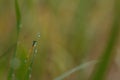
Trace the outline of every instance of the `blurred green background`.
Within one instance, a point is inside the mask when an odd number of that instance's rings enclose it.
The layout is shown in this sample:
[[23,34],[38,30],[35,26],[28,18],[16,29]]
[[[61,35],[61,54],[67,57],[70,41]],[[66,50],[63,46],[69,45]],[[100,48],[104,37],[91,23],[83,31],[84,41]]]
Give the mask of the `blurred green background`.
[[[32,45],[32,41],[37,40],[38,40],[38,45],[37,50],[38,48],[37,56],[35,57],[33,66],[32,71],[32,75],[31,80],[53,80],[60,76],[66,72],[71,70],[76,67],[87,62],[94,61],[92,60],[98,61],[100,56],[105,48],[106,45],[109,38],[111,28],[113,23],[114,23],[115,9],[115,4],[114,4],[116,0],[18,0],[21,13],[22,17],[22,21],[21,19],[22,24],[19,36],[19,39],[17,40],[16,16],[15,11],[14,0],[0,0],[0,80],[7,80],[10,64],[11,57],[13,53],[15,47],[16,39],[18,44],[17,50],[18,56],[21,56],[21,54],[28,54],[30,49]],[[119,74],[120,74],[120,62],[119,36],[118,38],[115,46],[113,49],[112,56],[110,60],[110,64],[106,74],[106,79],[104,80],[119,80],[120,78]],[[89,65],[83,69],[74,72],[68,76],[61,80],[88,80],[90,77],[94,68],[95,64],[91,64]],[[41,37],[38,39],[38,35],[39,33]],[[20,66],[20,61],[19,64]]]

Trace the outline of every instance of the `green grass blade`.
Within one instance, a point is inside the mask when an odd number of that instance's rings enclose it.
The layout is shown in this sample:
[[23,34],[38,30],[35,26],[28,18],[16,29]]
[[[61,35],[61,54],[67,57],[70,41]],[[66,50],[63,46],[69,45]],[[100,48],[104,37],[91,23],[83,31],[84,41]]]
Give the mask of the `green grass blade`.
[[117,2],[120,0],[116,0],[115,9],[115,15],[113,24],[110,35],[109,40],[107,44],[107,46],[101,58],[100,59],[100,63],[96,66],[96,70],[95,71],[91,77],[92,77],[91,80],[104,80],[106,72],[108,68],[112,53],[112,51],[117,39],[120,27],[119,24],[120,18],[120,14],[119,7],[120,3],[119,5],[120,2]]
[[17,46],[18,39],[21,25],[21,15],[19,7],[18,0],[15,0],[15,7],[16,19],[17,23],[16,21],[17,33],[17,35],[15,47],[13,54],[10,64],[10,68],[8,76],[8,80],[13,80],[15,78],[15,74],[14,73],[15,70],[12,66],[11,68],[12,64],[11,63],[14,63],[14,60],[16,56]]
[[19,0],[15,0],[15,6],[16,16],[17,24],[16,23],[17,30],[18,34],[21,26],[21,15],[19,6],[18,1]]
[[[25,74],[25,79],[24,80],[30,80],[31,77],[31,73],[32,73],[32,65],[33,65],[34,59],[37,52],[37,41],[33,41],[33,44],[32,47],[33,49],[32,49],[32,52],[29,54],[29,57],[27,58],[27,65],[26,65],[26,74]],[[32,54],[31,54],[32,53]]]

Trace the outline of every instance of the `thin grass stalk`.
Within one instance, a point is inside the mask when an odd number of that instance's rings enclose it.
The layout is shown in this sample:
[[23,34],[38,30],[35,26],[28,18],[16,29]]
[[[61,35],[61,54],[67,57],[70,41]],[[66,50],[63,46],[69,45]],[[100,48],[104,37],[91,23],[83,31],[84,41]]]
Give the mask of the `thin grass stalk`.
[[111,61],[112,51],[114,47],[116,42],[117,42],[118,35],[120,27],[119,25],[120,17],[120,8],[119,10],[120,1],[119,0],[115,0],[115,14],[114,21],[112,26],[110,35],[109,40],[107,44],[107,45],[106,49],[105,49],[103,54],[100,59],[100,63],[96,66],[96,69],[94,73],[92,74],[91,79],[92,80],[104,80],[105,78],[106,72],[108,69],[110,61]]
[[93,60],[95,61],[91,61],[81,64],[78,66],[65,73],[60,76],[59,76],[53,80],[62,80],[74,73],[78,71],[82,70],[90,66],[91,65],[93,65],[97,63],[99,61]]
[[33,43],[30,53],[29,53],[27,58],[26,61],[27,59],[26,68],[26,72],[24,80],[30,80],[32,71],[32,67],[36,53],[37,53],[37,41],[33,41]]
[[[11,63],[14,63],[14,60],[16,56],[17,46],[18,39],[20,31],[21,23],[21,15],[19,7],[18,0],[13,1],[15,2],[15,7],[16,19],[17,23],[16,21],[17,34],[16,43],[13,55],[12,56],[11,62],[12,61]],[[11,68],[12,64],[10,64],[10,68],[8,76],[7,80],[8,79],[9,80],[13,80],[13,77],[15,77],[14,74],[14,68],[12,66]]]

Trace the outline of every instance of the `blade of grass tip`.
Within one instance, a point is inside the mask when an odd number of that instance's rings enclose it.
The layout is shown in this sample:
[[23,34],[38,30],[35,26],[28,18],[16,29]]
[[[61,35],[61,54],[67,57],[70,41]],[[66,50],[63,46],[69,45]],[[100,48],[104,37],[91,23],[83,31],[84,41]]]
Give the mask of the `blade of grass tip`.
[[113,25],[111,31],[110,37],[108,42],[107,47],[104,52],[101,58],[99,59],[101,60],[99,64],[96,66],[96,70],[95,71],[91,77],[91,80],[104,80],[106,72],[106,71],[108,68],[112,53],[112,50],[114,46],[117,39],[120,27],[119,28],[120,14],[119,7],[120,3],[119,0],[114,0],[116,1],[115,4],[115,15]]
[[18,35],[21,27],[21,15],[19,6],[18,1],[19,0],[15,0],[15,6],[16,16],[17,24],[16,24]]
[[37,53],[37,49],[39,38],[41,37],[39,32],[37,35],[37,37],[36,41],[33,41],[32,48],[31,47],[30,52],[26,58],[26,62],[27,60],[26,65],[26,72],[24,80],[30,80],[32,71],[32,67],[34,60],[35,57]]
[[[21,16],[19,7],[18,0],[15,0],[15,7],[16,19],[17,23],[16,21],[17,32],[17,36],[16,43],[14,51],[11,62],[9,63],[14,63],[14,60],[16,56],[17,46],[18,39],[21,25]],[[10,70],[8,74],[8,78],[6,79],[10,80],[13,80],[15,78],[14,69],[12,66],[12,64],[10,64]]]
[[73,73],[80,70],[84,69],[89,66],[97,63],[99,61],[94,60],[94,61],[87,62],[78,66],[67,72],[56,78],[53,80],[62,80],[67,77],[71,75]]
[[27,58],[27,63],[26,68],[27,70],[25,75],[25,79],[23,80],[30,80],[32,71],[32,67],[36,53],[37,53],[37,41],[33,41],[32,49],[31,50],[29,55],[28,53],[29,56]]

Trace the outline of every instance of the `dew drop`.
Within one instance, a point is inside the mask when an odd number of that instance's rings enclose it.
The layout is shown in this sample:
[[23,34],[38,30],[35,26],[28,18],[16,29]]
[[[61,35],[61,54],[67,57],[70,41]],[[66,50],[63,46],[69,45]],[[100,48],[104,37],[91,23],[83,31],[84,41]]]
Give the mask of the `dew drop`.
[[37,33],[37,37],[40,38],[41,37],[40,33]]
[[15,74],[13,72],[12,77],[15,77]]
[[39,52],[37,51],[39,50],[35,49],[35,53]]
[[27,68],[31,71],[32,70],[31,67]]
[[30,79],[32,77],[30,73],[29,76]]
[[27,60],[25,58],[24,62],[27,63]]
[[18,58],[14,58],[11,62],[12,63],[10,63],[12,68],[14,69],[18,69],[20,66],[20,60]]
[[15,74],[13,72],[12,76],[12,80],[15,80]]
[[22,24],[21,23],[19,27],[22,28]]

